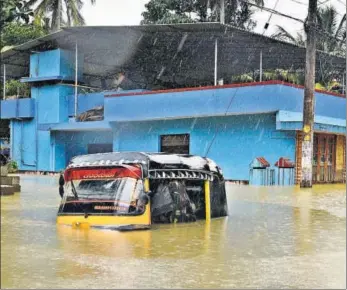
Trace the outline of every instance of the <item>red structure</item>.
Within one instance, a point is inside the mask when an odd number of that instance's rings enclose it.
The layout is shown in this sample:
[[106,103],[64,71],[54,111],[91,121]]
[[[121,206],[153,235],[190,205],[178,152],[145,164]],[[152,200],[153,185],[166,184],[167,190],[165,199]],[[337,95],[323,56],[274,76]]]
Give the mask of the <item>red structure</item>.
[[277,167],[282,168],[294,168],[295,166],[294,162],[290,161],[290,159],[282,157],[275,163],[276,168]]

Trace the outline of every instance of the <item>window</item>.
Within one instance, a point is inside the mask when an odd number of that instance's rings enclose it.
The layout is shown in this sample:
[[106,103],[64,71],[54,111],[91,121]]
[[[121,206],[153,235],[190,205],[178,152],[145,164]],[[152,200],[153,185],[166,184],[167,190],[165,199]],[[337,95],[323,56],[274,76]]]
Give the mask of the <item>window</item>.
[[189,154],[190,136],[189,134],[178,134],[174,135],[162,135],[160,141],[160,151],[163,152],[167,153],[184,154]]
[[105,153],[114,151],[113,150],[113,145],[111,144],[88,144],[88,154],[101,153]]

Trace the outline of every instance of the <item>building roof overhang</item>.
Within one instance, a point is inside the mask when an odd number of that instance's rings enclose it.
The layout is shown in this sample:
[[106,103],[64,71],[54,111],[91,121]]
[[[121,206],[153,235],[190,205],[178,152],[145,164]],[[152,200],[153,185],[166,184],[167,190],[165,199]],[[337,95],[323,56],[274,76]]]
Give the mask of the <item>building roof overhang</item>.
[[[215,61],[214,56],[215,42],[218,38],[218,78],[229,78],[233,75],[259,71],[260,55],[262,51],[262,64],[263,70],[272,69],[303,70],[305,63],[305,48],[226,25],[215,23],[196,23],[192,24],[156,25],[118,26],[70,27],[12,48],[1,53],[1,61],[5,64],[8,77],[17,78],[29,76],[29,58],[31,53],[58,48],[74,50],[77,42],[78,52],[84,54],[84,74],[86,78],[113,78],[118,71],[125,71],[128,76],[138,87],[151,88],[158,82],[179,86],[187,84],[192,85],[207,84],[213,82]],[[326,69],[328,65],[338,72],[345,71],[345,62],[344,58],[317,51],[317,70]]]
[[[301,131],[303,127],[303,114],[298,112],[285,111],[281,110],[276,113],[276,130],[280,130]],[[316,115],[314,118],[314,131],[317,132],[333,133],[338,134],[346,134],[346,120],[344,119],[327,117],[325,116]]]

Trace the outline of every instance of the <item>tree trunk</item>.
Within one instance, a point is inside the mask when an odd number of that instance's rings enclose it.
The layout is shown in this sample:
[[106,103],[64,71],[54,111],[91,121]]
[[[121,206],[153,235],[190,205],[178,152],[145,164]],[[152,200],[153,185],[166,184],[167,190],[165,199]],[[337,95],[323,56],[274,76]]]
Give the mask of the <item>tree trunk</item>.
[[313,151],[314,108],[315,102],[314,94],[315,74],[316,40],[316,28],[317,0],[309,0],[307,27],[307,34],[306,57],[305,80],[304,98],[303,121],[303,132],[304,138],[302,144],[302,178],[300,186],[303,187],[312,187],[312,173]]
[[61,23],[62,7],[62,0],[57,0],[58,2],[57,8],[58,10],[56,24],[55,31],[57,31],[61,29]]

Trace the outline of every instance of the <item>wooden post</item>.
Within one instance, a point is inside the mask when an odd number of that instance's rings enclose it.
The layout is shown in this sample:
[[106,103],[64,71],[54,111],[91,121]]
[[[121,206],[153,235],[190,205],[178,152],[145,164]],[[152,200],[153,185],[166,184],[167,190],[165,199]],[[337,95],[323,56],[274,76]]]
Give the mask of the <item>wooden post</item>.
[[303,132],[304,136],[302,144],[302,178],[300,186],[303,187],[312,187],[312,172],[313,150],[314,109],[315,102],[314,93],[315,78],[316,44],[316,28],[317,0],[309,0],[308,14],[306,32],[307,36],[306,51],[305,83],[304,96],[303,121]]

